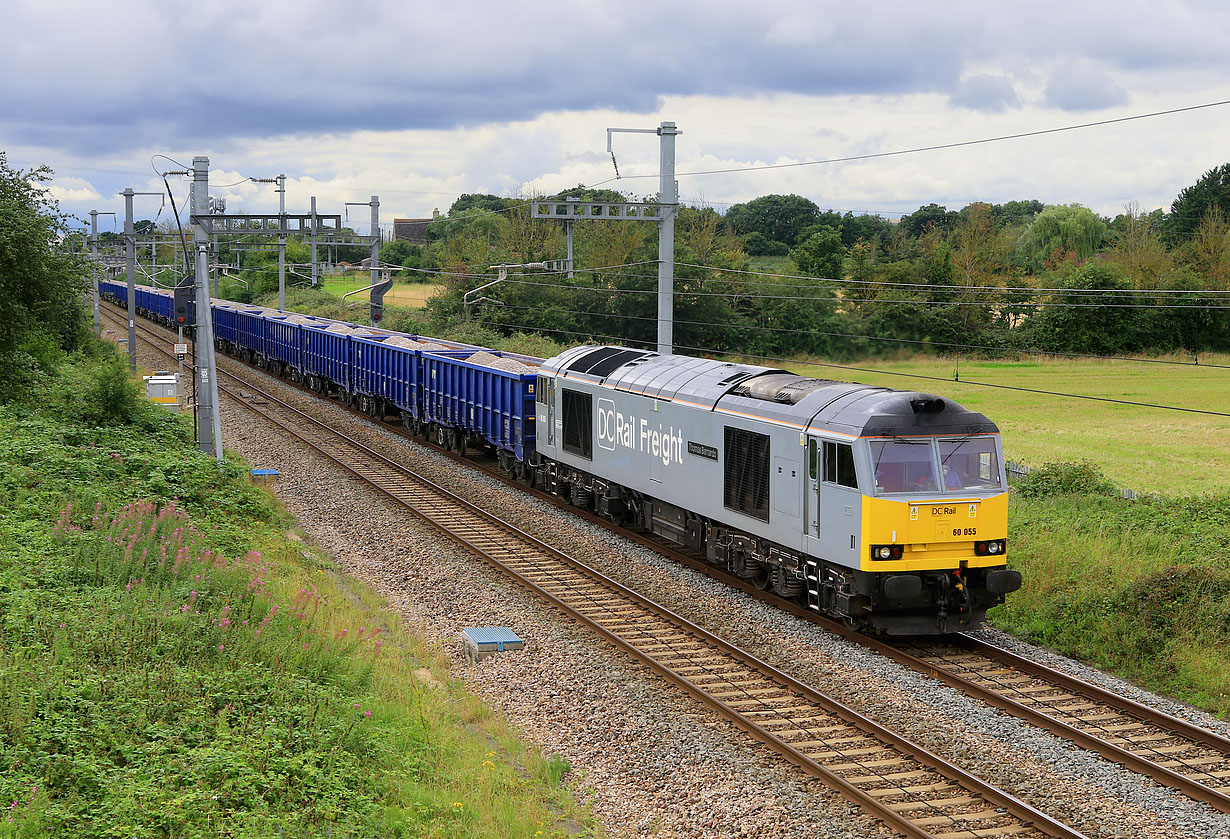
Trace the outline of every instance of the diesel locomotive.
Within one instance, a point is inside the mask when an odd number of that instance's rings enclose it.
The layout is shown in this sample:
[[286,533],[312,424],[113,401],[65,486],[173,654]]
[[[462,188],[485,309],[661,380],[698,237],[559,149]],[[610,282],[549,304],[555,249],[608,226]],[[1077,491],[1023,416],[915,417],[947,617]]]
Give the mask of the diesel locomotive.
[[[701,553],[710,562],[761,588],[870,633],[903,635],[944,634],[972,628],[1022,583],[1019,572],[1006,568],[1007,488],[999,430],[987,417],[933,394],[804,377],[779,369],[612,346],[580,346],[545,360],[307,317],[214,300],[217,348],[383,419],[391,419],[459,452],[484,447],[494,451],[504,471],[624,525],[650,531]],[[170,324],[170,294],[143,286],[137,290],[137,313]],[[120,284],[99,283],[105,298],[127,306],[127,289]]]
[[885,634],[944,634],[975,626],[1022,581],[1019,572],[1006,568],[1007,493],[999,431],[986,417],[938,396],[799,376],[782,370],[610,346],[574,348],[543,362],[537,382],[535,480],[541,486],[703,553],[708,560],[757,585],[862,629]]

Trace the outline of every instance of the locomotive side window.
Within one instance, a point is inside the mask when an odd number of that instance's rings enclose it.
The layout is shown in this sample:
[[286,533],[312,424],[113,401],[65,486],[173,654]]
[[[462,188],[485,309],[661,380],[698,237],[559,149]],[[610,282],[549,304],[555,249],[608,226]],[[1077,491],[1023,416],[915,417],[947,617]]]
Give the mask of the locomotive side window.
[[939,487],[934,450],[930,439],[916,440],[895,439],[887,441],[873,440],[870,445],[875,471],[876,488],[879,493],[914,492],[939,492]]
[[824,480],[829,483],[834,483],[842,486],[854,488],[858,487],[854,463],[853,450],[851,445],[824,441],[824,467],[825,471]]
[[547,404],[547,396],[546,379],[542,376],[538,376],[536,384],[536,402],[539,404]]
[[818,446],[815,439],[811,439],[808,445],[809,477],[813,480],[818,479]]
[[729,509],[744,513],[766,522],[769,518],[770,438],[766,435],[731,427],[724,427],[725,464],[724,475],[724,504]]
[[590,394],[570,390],[566,388],[562,392],[563,431],[562,446],[565,451],[587,459],[592,459],[592,398]]
[[994,437],[975,437],[958,440],[939,440],[940,458],[946,489],[956,491],[968,489],[1002,489],[1001,475]]

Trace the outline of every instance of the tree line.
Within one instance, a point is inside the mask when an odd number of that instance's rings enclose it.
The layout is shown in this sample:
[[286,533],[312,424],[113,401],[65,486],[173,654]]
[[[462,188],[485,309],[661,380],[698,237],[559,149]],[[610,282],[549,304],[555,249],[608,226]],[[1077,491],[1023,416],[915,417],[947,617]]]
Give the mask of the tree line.
[[[986,352],[1039,351],[1102,354],[1230,351],[1229,299],[1230,261],[1230,163],[1206,173],[1176,197],[1168,212],[1128,207],[1111,219],[1077,204],[1047,206],[1036,200],[971,204],[956,211],[931,203],[894,221],[872,214],[837,213],[798,195],[769,195],[731,206],[723,215],[706,206],[682,206],[676,224],[675,340],[682,352],[737,352],[774,358],[814,353],[839,359],[984,347]],[[484,293],[489,299],[466,311],[460,295],[483,283],[491,265],[558,259],[565,253],[563,224],[531,218],[525,202],[488,195],[463,195],[428,233],[427,245],[387,244],[381,258],[443,283],[447,290],[430,304],[437,317],[469,317],[497,330],[538,332],[563,343],[615,341],[652,346],[656,339],[657,237],[653,224],[588,220],[574,224],[576,277],[526,270]],[[567,193],[589,201],[628,200],[618,193],[579,187]]]
[[[676,225],[675,342],[681,353],[744,353],[774,358],[810,354],[842,359],[928,352],[1010,352],[1026,350],[1100,354],[1230,351],[1230,319],[1217,292],[1230,291],[1230,163],[1206,173],[1176,197],[1168,212],[1128,207],[1111,219],[1077,204],[1047,205],[1035,200],[971,204],[955,211],[931,202],[895,221],[875,214],[838,213],[798,195],[765,195],[720,212],[709,206],[681,206]],[[404,267],[401,277],[439,283],[445,290],[428,304],[432,317],[452,323],[463,318],[502,333],[533,332],[563,344],[598,341],[648,346],[656,344],[657,232],[655,224],[587,219],[574,224],[575,274],[513,269],[508,280],[485,291],[481,302],[463,306],[464,292],[490,281],[493,265],[561,259],[565,253],[564,222],[531,218],[528,200],[467,193],[427,227],[427,243],[389,242],[381,249],[381,262]],[[238,252],[249,287],[232,293],[247,300],[277,287],[275,252]],[[578,187],[555,196],[594,201],[627,201],[619,192]],[[335,257],[357,262],[368,254],[364,248],[338,248]],[[306,261],[306,244],[291,242],[289,260]]]

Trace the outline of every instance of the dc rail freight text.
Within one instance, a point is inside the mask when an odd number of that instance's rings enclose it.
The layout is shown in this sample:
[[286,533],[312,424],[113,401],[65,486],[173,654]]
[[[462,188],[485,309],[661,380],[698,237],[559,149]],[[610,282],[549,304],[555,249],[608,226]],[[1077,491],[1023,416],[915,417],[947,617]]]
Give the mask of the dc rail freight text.
[[[989,609],[1021,586],[1020,572],[1006,568],[1007,488],[999,429],[984,416],[936,395],[804,377],[783,370],[613,346],[579,346],[546,360],[437,339],[213,300],[216,348],[384,421],[390,420],[457,452],[488,448],[506,474],[629,527],[650,531],[703,554],[709,562],[766,590],[873,634],[950,634],[980,625]],[[172,326],[172,295],[159,289],[137,287],[135,310],[140,315]],[[103,281],[99,290],[106,299],[127,308],[127,286]]]

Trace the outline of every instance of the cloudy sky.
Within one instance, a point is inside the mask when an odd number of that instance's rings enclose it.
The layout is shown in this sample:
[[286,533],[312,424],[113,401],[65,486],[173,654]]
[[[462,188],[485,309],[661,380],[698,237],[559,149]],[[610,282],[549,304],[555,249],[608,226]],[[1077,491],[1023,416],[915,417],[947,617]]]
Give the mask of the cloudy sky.
[[[51,165],[55,193],[66,211],[123,210],[120,189],[162,190],[150,165],[203,154],[211,158],[213,193],[227,196],[232,211],[277,209],[273,187],[239,183],[247,176],[288,175],[288,211],[305,211],[314,194],[323,213],[380,194],[382,220],[443,210],[463,191],[521,195],[607,181],[614,176],[604,129],[678,123],[678,179],[683,200],[724,207],[770,192],[802,194],[825,208],[897,215],[934,201],[955,209],[975,200],[1080,203],[1112,216],[1132,201],[1145,210],[1165,206],[1205,171],[1230,160],[1230,105],[1035,137],[869,160],[709,175],[685,173],[870,155],[1082,124],[1230,100],[1230,6],[1216,0],[1082,0],[1063,2],[782,2],[778,0],[647,3],[523,2],[201,2],[126,0],[119,3],[4,0],[8,44],[0,56],[0,147],[15,166]],[[656,192],[657,157],[656,137],[616,134],[615,149],[623,180],[606,184],[637,196]],[[157,197],[139,202],[137,217],[154,217]],[[186,181],[172,181],[179,202],[187,197]],[[351,219],[366,220],[365,208],[350,208]]]

